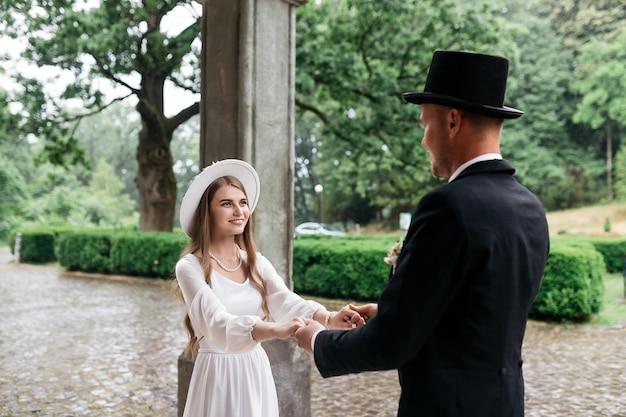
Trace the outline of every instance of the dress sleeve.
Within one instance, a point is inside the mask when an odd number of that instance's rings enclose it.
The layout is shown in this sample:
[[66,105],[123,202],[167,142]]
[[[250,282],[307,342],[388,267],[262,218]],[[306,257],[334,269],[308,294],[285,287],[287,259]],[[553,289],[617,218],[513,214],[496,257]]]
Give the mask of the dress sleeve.
[[285,322],[297,316],[312,318],[315,311],[320,309],[325,310],[324,306],[312,300],[306,300],[302,298],[287,287],[284,282],[268,259],[261,254],[257,252],[257,264],[266,286],[268,308],[273,319],[278,322]]
[[251,332],[254,325],[262,319],[258,316],[252,315],[237,316],[229,313],[211,288],[204,279],[204,274],[200,264],[186,257],[179,260],[176,265],[176,277],[183,294],[186,307],[194,329],[198,337],[205,337],[220,350],[232,353],[249,351],[259,343],[252,338]]

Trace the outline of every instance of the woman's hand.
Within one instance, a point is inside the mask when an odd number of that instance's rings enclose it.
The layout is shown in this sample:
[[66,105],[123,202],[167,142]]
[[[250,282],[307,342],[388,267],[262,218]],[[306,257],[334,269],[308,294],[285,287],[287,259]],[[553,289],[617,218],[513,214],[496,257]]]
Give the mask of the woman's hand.
[[306,325],[304,318],[300,317],[293,317],[290,321],[282,323],[277,323],[276,329],[276,338],[281,339],[285,339],[290,338],[295,336],[295,332],[301,327]]
[[255,324],[252,330],[252,335],[253,339],[259,342],[272,339],[286,339],[292,337],[294,337],[296,330],[305,325],[305,319],[301,317],[295,317],[287,322],[279,322],[281,323],[260,321]]

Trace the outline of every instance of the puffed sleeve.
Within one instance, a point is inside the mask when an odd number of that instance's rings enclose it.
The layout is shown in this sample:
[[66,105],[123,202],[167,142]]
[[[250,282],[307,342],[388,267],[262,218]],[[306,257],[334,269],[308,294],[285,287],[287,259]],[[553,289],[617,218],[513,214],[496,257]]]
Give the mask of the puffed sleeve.
[[257,264],[260,272],[265,282],[266,287],[268,308],[273,319],[278,322],[285,322],[297,316],[312,318],[315,311],[326,308],[322,305],[312,300],[306,300],[302,298],[287,287],[284,282],[268,259],[261,254],[257,252]]
[[251,332],[254,325],[262,319],[258,316],[250,315],[237,316],[229,313],[210,287],[205,281],[203,272],[200,262],[193,258],[192,254],[180,259],[176,265],[176,277],[183,294],[188,313],[195,331],[198,337],[203,336],[222,351],[233,353],[249,351],[259,343],[252,338]]

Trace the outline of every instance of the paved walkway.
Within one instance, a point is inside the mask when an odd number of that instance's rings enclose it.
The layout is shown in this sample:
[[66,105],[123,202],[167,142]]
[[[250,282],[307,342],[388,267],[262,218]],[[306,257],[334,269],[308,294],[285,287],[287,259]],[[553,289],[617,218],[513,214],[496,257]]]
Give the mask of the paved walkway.
[[[156,417],[176,417],[177,359],[186,342],[186,335],[181,324],[182,306],[171,294],[168,286],[150,281],[97,279],[68,276],[53,268],[13,264],[5,246],[0,249],[0,416],[79,417],[87,416]],[[526,386],[526,417],[626,417],[626,327],[600,329],[566,328],[530,322],[524,348]],[[344,376],[323,380],[313,367],[312,376],[312,417],[395,417],[399,389],[394,371]]]

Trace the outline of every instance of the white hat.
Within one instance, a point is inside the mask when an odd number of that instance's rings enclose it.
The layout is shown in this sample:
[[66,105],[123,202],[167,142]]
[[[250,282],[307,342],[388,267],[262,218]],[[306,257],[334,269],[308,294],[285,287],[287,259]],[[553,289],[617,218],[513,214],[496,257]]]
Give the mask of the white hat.
[[237,178],[243,184],[251,214],[257,205],[260,193],[260,181],[257,173],[253,167],[244,161],[235,159],[228,159],[216,162],[204,168],[194,179],[190,185],[182,200],[180,208],[180,223],[181,227],[186,234],[190,237],[190,229],[200,201],[206,189],[212,182],[221,177],[230,176]]

